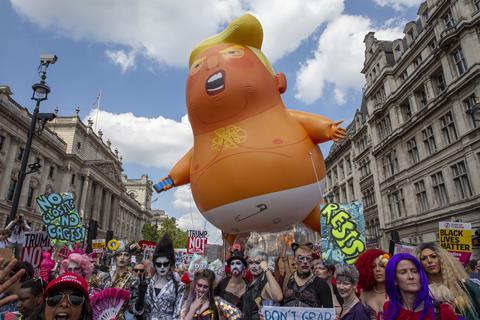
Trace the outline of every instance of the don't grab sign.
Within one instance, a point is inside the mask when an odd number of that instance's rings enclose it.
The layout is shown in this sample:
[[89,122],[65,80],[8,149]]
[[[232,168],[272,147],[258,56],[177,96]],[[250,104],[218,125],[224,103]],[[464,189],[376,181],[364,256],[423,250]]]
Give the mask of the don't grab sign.
[[188,234],[187,251],[188,254],[195,254],[204,255],[205,253],[205,249],[207,244],[208,234],[206,230],[203,231],[199,230],[188,230]]

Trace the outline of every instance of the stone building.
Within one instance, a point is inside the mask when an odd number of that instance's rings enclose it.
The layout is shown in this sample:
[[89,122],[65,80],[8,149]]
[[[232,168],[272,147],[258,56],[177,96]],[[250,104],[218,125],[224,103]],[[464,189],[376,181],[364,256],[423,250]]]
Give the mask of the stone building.
[[[371,32],[365,36],[365,59],[362,71],[366,79],[364,90],[364,102],[355,117],[356,133],[351,137],[350,152],[355,155],[353,159],[355,169],[360,177],[360,192],[366,208],[372,207],[378,213],[378,222],[367,233],[367,237],[382,237],[384,247],[389,239],[415,243],[437,240],[438,221],[459,220],[472,223],[474,229],[480,228],[480,126],[479,102],[480,90],[480,2],[475,0],[428,0],[419,6],[418,19],[405,25],[403,38],[392,41],[381,41]],[[328,157],[328,173],[333,175],[337,164],[333,158]]]
[[[48,123],[40,135],[35,135],[28,164],[36,162],[41,165],[40,170],[26,175],[20,199],[18,214],[23,214],[31,223],[34,230],[41,230],[42,226],[41,217],[34,198],[41,194],[56,192],[71,192],[74,196],[76,207],[86,226],[94,219],[98,224],[97,237],[105,237],[107,231],[112,230],[115,238],[141,239],[141,231],[144,223],[151,218],[151,209],[152,183],[147,176],[142,176],[141,179],[131,180],[122,175],[122,162],[117,149],[112,150],[112,146],[109,140],[104,141],[102,132],[94,133],[91,120],[86,125],[79,117],[77,108],[77,115],[68,117],[59,117]],[[8,87],[2,86],[0,92],[0,223],[4,223],[9,215],[23,151],[31,118],[31,114],[14,100]]]

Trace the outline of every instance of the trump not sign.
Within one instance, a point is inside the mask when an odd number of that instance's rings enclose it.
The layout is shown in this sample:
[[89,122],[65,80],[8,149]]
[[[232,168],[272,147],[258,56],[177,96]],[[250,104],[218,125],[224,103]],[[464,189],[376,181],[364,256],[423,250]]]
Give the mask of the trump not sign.
[[188,230],[187,251],[188,254],[195,254],[204,255],[208,239],[208,232],[205,230]]

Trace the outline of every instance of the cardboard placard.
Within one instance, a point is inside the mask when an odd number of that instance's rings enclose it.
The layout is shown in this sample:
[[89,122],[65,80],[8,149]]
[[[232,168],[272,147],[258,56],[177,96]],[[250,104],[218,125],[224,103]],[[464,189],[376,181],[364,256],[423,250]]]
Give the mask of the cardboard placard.
[[106,244],[106,239],[93,239],[92,242],[92,251],[95,253],[101,253],[105,252]]
[[33,267],[35,271],[35,275],[38,276],[40,271],[40,264],[42,260],[42,253],[45,251],[49,251],[51,248],[50,238],[48,236],[46,232],[40,231],[26,231],[25,234],[25,243],[21,250],[20,261],[29,262]]
[[265,306],[263,306],[261,310],[265,320],[319,320],[336,320],[336,315],[334,308],[313,308],[291,307]]

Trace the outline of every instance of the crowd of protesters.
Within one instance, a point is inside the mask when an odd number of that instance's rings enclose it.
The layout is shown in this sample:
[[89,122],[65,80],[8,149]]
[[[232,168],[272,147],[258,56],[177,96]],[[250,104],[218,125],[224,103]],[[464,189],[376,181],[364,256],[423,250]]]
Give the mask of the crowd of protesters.
[[60,320],[96,319],[91,296],[109,288],[119,288],[129,291],[129,300],[125,301],[113,319],[131,319],[160,320],[264,319],[261,309],[265,306],[320,308],[334,308],[337,320],[401,319],[406,320],[440,319],[445,320],[480,320],[480,263],[474,260],[463,266],[451,255],[436,243],[419,244],[414,254],[400,253],[391,256],[382,250],[370,249],[359,256],[354,265],[332,264],[322,260],[311,244],[291,244],[292,257],[280,252],[273,265],[266,253],[256,248],[242,249],[238,244],[231,248],[224,262],[218,260],[210,263],[203,257],[195,257],[188,269],[183,272],[175,268],[176,262],[174,249],[169,238],[164,236],[157,245],[152,257],[143,261],[131,258],[141,256],[137,245],[126,246],[114,252],[112,266],[107,266],[104,259],[94,259],[80,250],[68,252],[62,261],[49,261],[51,255],[45,255],[40,275],[35,276],[32,266],[26,262],[20,262],[14,257],[0,259],[0,319],[50,319]]

